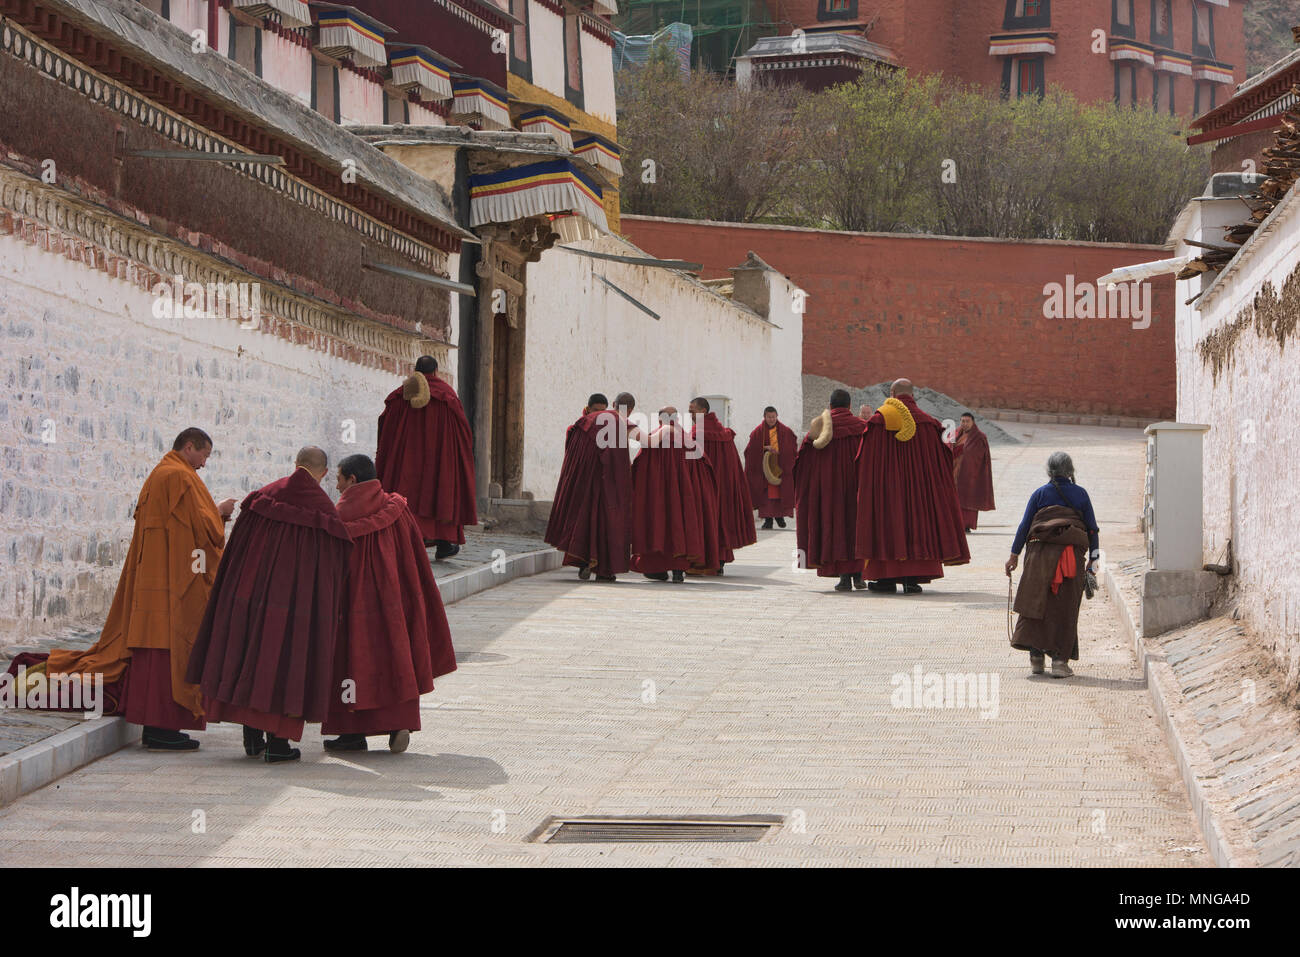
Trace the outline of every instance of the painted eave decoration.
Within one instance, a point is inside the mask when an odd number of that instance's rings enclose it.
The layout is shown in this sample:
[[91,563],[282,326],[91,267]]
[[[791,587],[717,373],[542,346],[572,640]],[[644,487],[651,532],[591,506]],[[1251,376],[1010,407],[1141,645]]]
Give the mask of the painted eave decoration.
[[395,32],[392,28],[352,7],[341,5],[313,2],[319,30],[318,48],[328,56],[351,60],[363,67],[377,68],[387,65],[388,59],[384,36]]
[[488,123],[497,128],[510,129],[510,116],[508,106],[507,94],[486,81],[474,78],[453,78],[453,103],[451,111],[454,116]]
[[558,111],[544,106],[530,108],[518,116],[516,126],[522,132],[547,134],[568,151],[574,149],[571,126],[568,118]]
[[470,225],[475,227],[489,223],[504,223],[539,215],[574,213],[586,219],[602,233],[609,232],[600,187],[569,159],[563,158],[470,176]]
[[1190,76],[1193,72],[1193,62],[1191,57],[1181,54],[1166,52],[1157,52],[1155,56],[1155,70],[1164,72]]
[[1109,41],[1109,59],[1113,61],[1131,60],[1155,67],[1155,53],[1150,47],[1132,40],[1111,37]]
[[1196,79],[1228,84],[1233,84],[1233,69],[1231,65],[1204,59],[1195,59],[1192,64],[1192,76]]
[[282,26],[292,29],[308,26],[312,23],[310,8],[305,0],[231,0],[231,5],[253,16],[263,17],[277,15]]
[[1055,32],[1034,32],[1032,33],[997,34],[990,36],[989,56],[1025,55],[1042,53],[1055,54]]
[[617,144],[596,134],[580,130],[575,136],[572,151],[575,156],[593,166],[604,170],[617,176],[623,176],[623,169],[621,163],[621,149]]
[[452,72],[456,65],[436,55],[427,48],[396,44],[389,44],[390,57],[389,62],[393,84],[405,90],[417,90],[424,100],[445,101],[453,99]]

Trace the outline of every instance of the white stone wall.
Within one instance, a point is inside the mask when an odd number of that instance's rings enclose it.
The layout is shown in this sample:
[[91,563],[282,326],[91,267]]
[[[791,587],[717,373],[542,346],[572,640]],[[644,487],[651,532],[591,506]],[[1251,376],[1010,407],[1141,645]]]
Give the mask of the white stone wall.
[[[802,421],[802,316],[795,311],[794,286],[778,273],[770,272],[770,324],[688,277],[665,270],[596,260],[553,248],[528,267],[527,326],[524,397],[525,437],[523,488],[539,500],[552,500],[563,460],[564,430],[579,416],[589,394],[602,391],[611,399],[624,389],[637,396],[637,411],[651,413],[668,404],[685,413],[688,401],[696,395],[728,396],[739,449],[769,403],[776,406],[791,426]],[[619,255],[647,255],[621,239],[606,237],[573,245]],[[601,274],[662,316],[657,320],[644,313],[593,278]]]
[[359,75],[346,68],[340,68],[338,72],[339,78],[340,124],[375,125],[383,124],[385,92],[382,85]]
[[563,18],[535,2],[530,2],[528,8],[528,22],[532,77],[533,84],[563,99],[565,95],[565,51],[563,25]]
[[271,31],[263,30],[261,34],[262,40],[262,68],[264,81],[292,96],[304,105],[310,107],[312,96],[312,55],[310,50]]
[[[1206,562],[1220,563],[1229,538],[1232,542],[1237,573],[1232,583],[1239,609],[1286,674],[1289,689],[1300,685],[1300,522],[1300,459],[1296,410],[1300,408],[1300,342],[1288,340],[1285,347],[1246,328],[1237,339],[1229,363],[1215,382],[1210,365],[1203,362],[1197,348],[1204,338],[1237,318],[1267,281],[1279,295],[1288,276],[1300,265],[1300,205],[1293,200],[1271,233],[1238,254],[1241,267],[1228,274],[1209,302],[1183,306],[1185,283],[1179,282],[1177,330],[1178,420],[1211,425],[1204,441],[1203,475],[1204,549]],[[1236,221],[1240,221],[1244,208],[1237,202]],[[1196,238],[1197,221],[1186,235]],[[1206,217],[1218,215],[1206,208]]]
[[583,99],[585,112],[611,123],[616,123],[616,105],[612,49],[599,39],[584,30],[580,32],[580,46],[583,80]]
[[[241,498],[249,491],[290,471],[295,450],[306,443],[323,446],[333,461],[357,451],[374,456],[377,418],[385,395],[398,384],[398,378],[240,327],[229,319],[156,319],[151,296],[133,285],[9,237],[0,237],[0,542],[0,643],[28,634],[44,634],[80,618],[103,622],[131,536],[133,505],[141,483],[183,428],[197,425],[212,434],[216,449],[202,475],[217,498]],[[345,442],[346,419],[355,423],[354,442]],[[336,497],[332,476],[324,485]]]

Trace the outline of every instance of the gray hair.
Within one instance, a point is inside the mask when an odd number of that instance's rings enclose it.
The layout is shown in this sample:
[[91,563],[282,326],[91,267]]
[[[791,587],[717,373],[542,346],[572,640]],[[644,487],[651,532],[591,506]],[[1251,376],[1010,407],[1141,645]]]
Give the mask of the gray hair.
[[1064,478],[1073,482],[1075,477],[1075,470],[1070,454],[1059,450],[1050,456],[1047,463],[1047,473],[1050,479]]

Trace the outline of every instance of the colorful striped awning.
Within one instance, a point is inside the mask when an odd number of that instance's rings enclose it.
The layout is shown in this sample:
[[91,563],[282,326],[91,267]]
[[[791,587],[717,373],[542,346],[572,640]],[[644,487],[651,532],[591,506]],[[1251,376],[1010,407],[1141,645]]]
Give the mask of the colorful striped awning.
[[1192,72],[1192,58],[1186,55],[1166,52],[1156,52],[1155,57],[1155,69],[1159,71],[1190,76]]
[[527,112],[520,114],[517,120],[517,127],[522,132],[548,134],[567,150],[573,150],[573,142],[571,128],[568,118],[558,111],[544,106],[531,109]]
[[392,80],[395,85],[407,90],[414,89],[419,91],[426,100],[452,100],[453,94],[450,68],[441,63],[429,53],[422,50],[409,48],[394,48],[389,62],[392,72]]
[[471,227],[491,223],[505,223],[532,216],[551,214],[575,213],[585,218],[602,232],[609,232],[600,187],[581,172],[570,159],[556,159],[488,173],[470,175],[470,213]]
[[1193,60],[1192,69],[1192,76],[1196,79],[1227,84],[1233,84],[1233,69],[1230,65],[1202,59]]
[[278,14],[280,23],[287,28],[300,28],[311,24],[311,12],[305,0],[232,0],[232,6],[243,10],[251,15],[262,17]]
[[575,138],[572,151],[575,156],[585,162],[619,176],[624,175],[621,163],[621,150],[617,144],[596,134],[583,132]]
[[387,64],[388,58],[383,35],[393,30],[353,9],[320,10],[317,21],[320,32],[319,49],[328,56],[351,59],[359,65],[367,67],[380,67]]
[[1155,55],[1153,49],[1134,41],[1112,37],[1109,41],[1109,59],[1113,61],[1130,60],[1143,63],[1149,66],[1155,66]]
[[990,36],[989,56],[1023,55],[1040,53],[1055,54],[1055,32],[1037,32],[1035,33],[998,34]]
[[454,97],[451,111],[454,115],[484,121],[498,128],[506,129],[510,128],[510,117],[506,98],[487,82],[480,79],[467,78],[453,80],[453,91]]

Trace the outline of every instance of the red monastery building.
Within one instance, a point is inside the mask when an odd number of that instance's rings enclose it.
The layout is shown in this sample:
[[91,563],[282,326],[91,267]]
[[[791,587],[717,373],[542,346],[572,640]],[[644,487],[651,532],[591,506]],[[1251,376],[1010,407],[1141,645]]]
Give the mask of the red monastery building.
[[783,35],[761,39],[735,62],[738,82],[800,83],[816,90],[855,77],[862,69],[900,66],[917,73],[936,73],[1017,95],[1040,94],[1050,89],[1066,89],[1085,101],[1111,99],[1120,104],[1150,104],[1154,109],[1190,116],[1203,114],[1226,100],[1245,77],[1242,0],[908,0],[770,0]]

